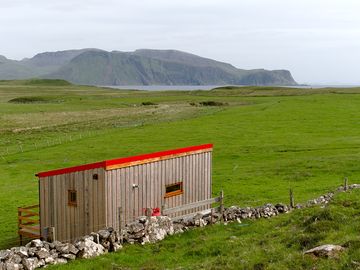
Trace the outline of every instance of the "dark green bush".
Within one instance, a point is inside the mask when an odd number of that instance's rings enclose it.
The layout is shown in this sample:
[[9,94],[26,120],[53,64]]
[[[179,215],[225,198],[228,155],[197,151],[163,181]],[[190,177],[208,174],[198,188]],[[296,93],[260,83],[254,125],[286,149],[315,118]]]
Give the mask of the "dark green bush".
[[142,102],[141,105],[145,106],[154,105],[158,105],[158,104],[148,101],[144,102]]
[[11,103],[42,103],[49,102],[49,100],[43,97],[30,96],[28,97],[20,97],[12,99],[7,102]]
[[224,106],[228,105],[227,103],[216,101],[202,101],[204,102],[199,102],[200,105],[205,106]]

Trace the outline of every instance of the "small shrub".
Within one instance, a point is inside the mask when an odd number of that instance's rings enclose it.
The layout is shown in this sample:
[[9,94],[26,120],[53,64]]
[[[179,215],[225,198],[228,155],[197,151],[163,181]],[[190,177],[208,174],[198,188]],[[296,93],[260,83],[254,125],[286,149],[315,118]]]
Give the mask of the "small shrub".
[[28,103],[42,103],[49,102],[49,100],[43,97],[30,96],[28,97],[20,97],[9,100],[8,102],[11,103],[30,104]]
[[227,103],[216,101],[205,101],[198,103],[202,106],[224,106],[228,105]]
[[142,102],[141,105],[146,106],[154,105],[158,105],[158,104],[148,101],[144,102]]

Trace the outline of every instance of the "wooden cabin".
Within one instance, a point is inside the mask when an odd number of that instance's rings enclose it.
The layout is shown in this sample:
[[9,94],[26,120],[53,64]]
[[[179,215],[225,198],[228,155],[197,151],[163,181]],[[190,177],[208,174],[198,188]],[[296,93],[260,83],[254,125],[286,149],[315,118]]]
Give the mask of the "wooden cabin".
[[[211,198],[212,190],[211,185],[212,173],[212,144],[196,146],[104,161],[95,163],[44,172],[38,173],[39,183],[40,231],[42,238],[48,238],[49,233],[53,234],[53,238],[60,241],[71,241],[77,238],[106,227],[113,227],[117,229],[132,221],[139,216],[145,215],[145,209],[153,209],[167,207],[175,207],[206,200]],[[182,215],[206,209],[211,205],[207,205],[176,213],[174,216]]]

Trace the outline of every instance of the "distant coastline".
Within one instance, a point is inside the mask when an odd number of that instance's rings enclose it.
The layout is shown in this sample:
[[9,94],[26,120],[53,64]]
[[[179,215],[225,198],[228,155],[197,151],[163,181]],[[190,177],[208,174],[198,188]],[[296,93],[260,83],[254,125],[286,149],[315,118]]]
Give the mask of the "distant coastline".
[[[105,86],[103,85],[98,87],[104,87],[123,90],[134,90],[157,91],[167,91],[165,90],[174,91],[186,91],[207,90],[211,90],[215,88],[228,86],[230,85],[122,85],[107,85]],[[332,88],[347,88],[360,87],[360,85],[309,85],[301,84],[303,85],[291,86],[278,86],[278,87],[301,88],[309,89]],[[238,87],[249,87],[249,85],[232,85]],[[270,86],[273,87],[275,86]]]

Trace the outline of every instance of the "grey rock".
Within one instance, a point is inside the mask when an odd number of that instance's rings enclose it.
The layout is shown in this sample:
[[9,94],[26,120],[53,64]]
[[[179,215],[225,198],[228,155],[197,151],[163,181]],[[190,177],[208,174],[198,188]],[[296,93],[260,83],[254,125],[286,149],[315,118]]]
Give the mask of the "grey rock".
[[135,240],[133,239],[127,239],[127,242],[130,244],[134,244],[135,242]]
[[28,258],[23,258],[21,264],[23,268],[23,269],[28,270],[32,270],[37,268],[38,260],[36,257],[32,257]]
[[16,264],[21,264],[22,260],[21,256],[18,255],[13,253],[8,260],[8,262]]
[[106,239],[110,236],[110,232],[107,230],[100,230],[99,232],[98,230],[98,235],[99,235],[101,239]]
[[69,260],[75,260],[76,259],[76,255],[72,254],[63,254],[60,256]]
[[23,269],[23,268],[22,264],[19,264],[10,262],[6,262],[5,265],[5,269],[8,270],[19,270]]
[[40,248],[44,246],[43,242],[39,239],[34,239],[36,240],[32,240],[30,243],[30,247],[33,247]]
[[37,268],[39,268],[45,266],[45,260],[44,259],[40,259],[39,261],[38,259]]
[[28,249],[26,247],[22,246],[20,247],[15,247],[10,250],[12,251],[16,254],[22,257],[28,257]]
[[54,262],[54,264],[66,264],[67,262],[68,261],[64,258],[56,258]]
[[92,236],[94,240],[93,241],[98,244],[100,243],[100,237],[98,233],[91,233],[90,235]]
[[81,251],[78,253],[78,257],[81,258],[89,258],[97,256],[102,254],[105,253],[105,250],[103,246],[94,242],[89,240],[86,240],[78,244],[78,249]]
[[58,258],[58,253],[56,249],[52,249],[51,251],[50,249],[50,256],[54,259]]
[[29,249],[28,247],[28,256],[31,257],[35,256],[35,254],[37,250],[38,249],[34,247],[30,247]]
[[146,224],[147,222],[147,217],[145,216],[140,216],[138,219],[139,222],[143,224]]
[[50,257],[45,258],[45,264],[54,264],[55,260],[55,257],[54,259],[51,255]]
[[145,229],[144,224],[140,223],[136,221],[134,222],[133,222],[129,224],[128,223],[127,230],[130,234],[137,233]]
[[44,248],[40,248],[39,250],[35,252],[35,256],[36,255],[38,259],[42,259],[46,258],[50,256],[50,252],[46,249]]
[[4,261],[7,260],[12,253],[10,250],[0,250],[0,261]]
[[201,219],[195,219],[194,224],[195,226],[199,227],[203,227],[207,225],[207,223],[204,219],[200,218]]
[[49,249],[54,249],[56,245],[56,243],[59,241],[55,241],[51,243],[49,243]]
[[93,236],[89,235],[82,237],[82,239],[80,240],[87,241],[94,241],[94,240]]
[[105,250],[110,250],[111,245],[110,241],[104,241],[100,244],[104,247]]
[[112,251],[116,252],[117,251],[121,249],[122,249],[122,245],[117,243],[114,243],[113,246],[113,250]]
[[56,249],[59,253],[63,254],[67,254],[71,253],[76,255],[79,251],[73,244],[69,243],[63,243],[65,244],[58,245],[57,244]]
[[342,246],[330,244],[326,244],[326,245],[319,246],[309,250],[305,251],[304,254],[312,254],[318,257],[336,257],[340,252],[344,250],[344,249]]

